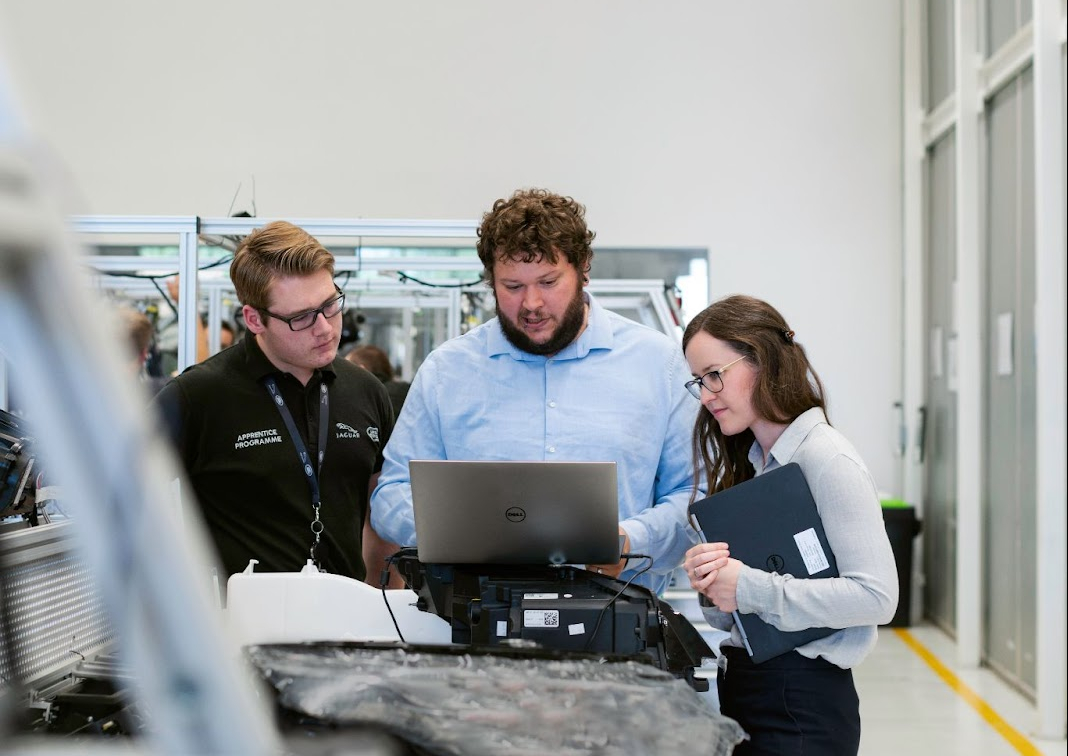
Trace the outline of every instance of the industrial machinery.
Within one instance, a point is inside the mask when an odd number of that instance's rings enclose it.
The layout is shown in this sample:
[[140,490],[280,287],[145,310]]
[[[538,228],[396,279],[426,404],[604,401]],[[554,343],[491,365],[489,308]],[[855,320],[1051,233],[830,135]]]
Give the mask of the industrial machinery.
[[482,647],[507,645],[640,660],[686,680],[696,691],[708,690],[708,681],[694,676],[694,670],[716,656],[693,626],[667,603],[646,588],[569,565],[443,565],[420,563],[415,550],[404,550],[395,560],[400,574],[419,596],[418,607],[450,622],[453,643]]
[[31,481],[35,460],[33,439],[25,423],[11,413],[0,410],[0,519],[10,515],[34,513]]

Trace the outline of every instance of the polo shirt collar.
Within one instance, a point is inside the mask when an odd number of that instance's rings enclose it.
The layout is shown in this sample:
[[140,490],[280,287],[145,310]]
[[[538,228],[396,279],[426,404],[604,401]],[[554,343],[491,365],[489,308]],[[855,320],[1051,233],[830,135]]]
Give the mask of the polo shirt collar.
[[[248,332],[242,340],[245,353],[245,364],[250,376],[258,382],[269,376],[289,375],[278,368],[268,359],[259,346],[254,334]],[[321,375],[327,382],[332,382],[335,376],[335,371],[332,363],[315,371],[314,375]]]
[[[583,296],[588,306],[588,317],[586,327],[577,339],[551,358],[555,360],[568,359],[581,359],[595,349],[611,349],[613,345],[613,332],[608,313],[588,291],[584,291]],[[491,357],[507,355],[518,361],[533,361],[550,359],[540,355],[533,355],[517,348],[505,336],[498,317],[488,323],[487,354]]]

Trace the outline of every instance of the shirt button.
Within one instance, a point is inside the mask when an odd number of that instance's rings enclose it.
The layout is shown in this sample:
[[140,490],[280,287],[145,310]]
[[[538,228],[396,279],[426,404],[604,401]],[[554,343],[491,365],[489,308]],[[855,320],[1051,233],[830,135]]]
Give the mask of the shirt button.
[[547,451],[550,453],[555,453],[555,447],[553,446],[551,446],[547,448]]
[[557,407],[556,406],[556,402],[554,401],[549,401],[548,403],[548,407],[553,408]]

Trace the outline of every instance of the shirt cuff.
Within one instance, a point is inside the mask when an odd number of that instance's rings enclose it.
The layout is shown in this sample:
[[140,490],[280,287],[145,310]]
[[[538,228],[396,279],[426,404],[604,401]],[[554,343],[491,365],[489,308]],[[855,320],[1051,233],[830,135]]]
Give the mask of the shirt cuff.
[[744,614],[757,613],[757,606],[767,606],[772,587],[771,574],[743,565],[739,573],[736,589],[736,601],[739,612]]

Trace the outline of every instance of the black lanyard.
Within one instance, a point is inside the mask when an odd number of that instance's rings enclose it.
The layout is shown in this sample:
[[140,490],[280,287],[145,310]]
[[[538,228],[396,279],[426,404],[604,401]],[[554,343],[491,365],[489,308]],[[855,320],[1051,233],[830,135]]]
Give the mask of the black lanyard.
[[319,566],[318,551],[324,526],[320,517],[321,499],[318,478],[320,473],[328,438],[329,406],[329,396],[326,381],[320,381],[320,416],[318,440],[317,466],[313,468],[304,442],[296,427],[293,417],[280,392],[273,376],[268,376],[264,382],[283,419],[295,446],[310,489],[314,516],[310,526],[313,536],[313,540],[310,550],[310,557],[315,566]]

